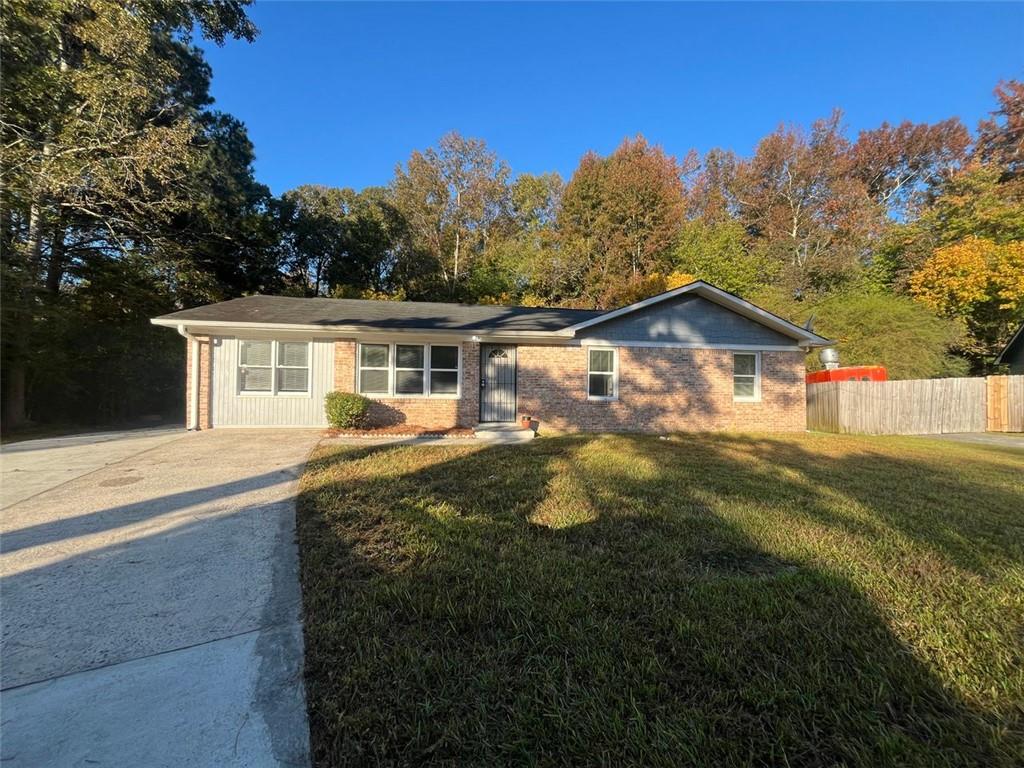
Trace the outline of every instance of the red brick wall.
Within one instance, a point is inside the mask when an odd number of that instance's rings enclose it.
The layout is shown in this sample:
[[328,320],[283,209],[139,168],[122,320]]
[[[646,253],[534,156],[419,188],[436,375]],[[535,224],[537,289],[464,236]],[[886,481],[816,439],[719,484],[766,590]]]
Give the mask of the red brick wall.
[[[619,347],[619,399],[615,401],[592,401],[587,398],[587,348],[522,345],[518,347],[518,412],[539,419],[541,428],[556,431],[801,431],[805,429],[804,353],[800,352],[761,352],[761,401],[756,403],[733,402],[732,352],[725,350]],[[371,420],[374,424],[404,424],[427,427],[473,426],[479,419],[479,344],[467,342],[462,345],[463,378],[461,399],[387,398],[372,401]],[[335,389],[354,392],[356,376],[355,341],[339,340],[335,342]]]
[[[212,428],[210,407],[211,395],[212,357],[211,339],[207,337],[195,337],[199,348],[199,396],[197,429],[208,429]],[[190,339],[186,339],[186,379],[185,383],[186,413],[186,427],[192,424],[192,376],[193,372],[192,351],[193,344]]]
[[[390,398],[372,399],[369,418],[373,426],[388,426],[400,424],[430,428],[444,428],[456,426],[472,426],[477,422],[479,410],[479,343],[463,342],[462,347],[462,395],[460,399],[446,398]],[[356,376],[356,342],[352,340],[335,340],[334,385],[336,391],[355,392]]]
[[732,353],[727,350],[619,347],[619,399],[614,401],[592,401],[587,398],[587,352],[585,347],[518,346],[518,411],[539,420],[541,427],[559,431],[692,431],[715,430],[759,431],[802,431],[806,428],[805,415],[804,353],[800,352],[761,352],[761,402],[733,402]]

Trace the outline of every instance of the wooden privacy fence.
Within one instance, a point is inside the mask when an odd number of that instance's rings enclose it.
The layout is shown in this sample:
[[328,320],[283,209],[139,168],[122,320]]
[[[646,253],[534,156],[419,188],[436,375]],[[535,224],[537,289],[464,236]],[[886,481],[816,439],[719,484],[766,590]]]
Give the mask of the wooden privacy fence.
[[877,382],[859,381],[830,382],[807,385],[807,420],[809,430],[874,434],[929,434],[990,431],[1024,431],[1024,376],[995,376],[984,378],[958,378]]
[[988,376],[987,380],[986,410],[988,431],[1005,432],[1024,432],[1024,374],[1013,376]]

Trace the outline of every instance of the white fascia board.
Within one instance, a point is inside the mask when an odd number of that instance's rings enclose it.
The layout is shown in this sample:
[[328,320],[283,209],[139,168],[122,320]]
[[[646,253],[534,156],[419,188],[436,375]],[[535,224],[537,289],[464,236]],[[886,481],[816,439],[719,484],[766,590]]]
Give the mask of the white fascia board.
[[288,334],[306,337],[345,338],[372,340],[377,339],[393,341],[400,339],[418,340],[423,339],[475,340],[513,343],[518,340],[535,339],[556,343],[560,340],[569,340],[573,336],[563,331],[507,331],[498,333],[486,333],[457,329],[368,329],[364,327],[336,325],[337,326],[222,321],[185,321],[168,318],[154,318],[149,322],[160,327],[185,328],[188,333],[199,335],[258,336]]
[[689,349],[731,350],[742,351],[775,351],[806,352],[806,347],[798,344],[788,345],[753,344],[741,343],[737,344],[701,342],[664,342],[637,340],[622,340],[588,338],[577,341],[578,346],[626,347],[639,348],[666,348]]
[[796,339],[803,345],[810,347],[829,345],[828,340],[758,307],[747,301],[702,281],[696,281],[691,283],[579,323],[567,329],[575,334],[586,328],[691,292],[715,302],[739,314]]

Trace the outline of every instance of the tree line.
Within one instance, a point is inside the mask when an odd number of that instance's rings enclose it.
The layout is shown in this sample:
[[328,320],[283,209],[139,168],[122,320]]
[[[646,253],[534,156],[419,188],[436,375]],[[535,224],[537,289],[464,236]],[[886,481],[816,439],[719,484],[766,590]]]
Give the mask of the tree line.
[[0,124],[5,182],[0,193],[4,428],[26,420],[110,423],[180,409],[184,341],[147,323],[151,315],[255,292],[303,296],[479,302],[602,308],[620,306],[699,277],[838,340],[844,362],[886,364],[897,378],[988,372],[994,356],[1024,318],[1024,86],[1012,80],[996,86],[992,114],[970,130],[957,117],[931,124],[887,123],[851,137],[838,111],[806,127],[783,125],[760,140],[748,158],[723,148],[676,157],[639,136],[626,138],[609,156],[586,152],[568,181],[555,174],[517,174],[481,140],[451,133],[398,164],[388,185],[358,190],[306,184],[276,197],[253,177],[254,150],[240,121],[211,107],[209,68],[193,38],[253,40],[257,34],[241,0],[120,3],[115,0],[8,0],[1,13],[5,67]]

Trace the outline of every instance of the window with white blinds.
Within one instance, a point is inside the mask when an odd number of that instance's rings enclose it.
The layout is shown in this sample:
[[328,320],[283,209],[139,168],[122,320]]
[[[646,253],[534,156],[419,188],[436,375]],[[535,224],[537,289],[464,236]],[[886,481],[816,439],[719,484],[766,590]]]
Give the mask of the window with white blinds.
[[460,394],[459,384],[461,367],[461,354],[459,345],[360,343],[358,354],[357,391],[362,394],[379,397],[425,397],[458,398]]
[[308,394],[310,383],[310,343],[303,341],[260,341],[238,340],[238,388],[240,393],[269,395]]

